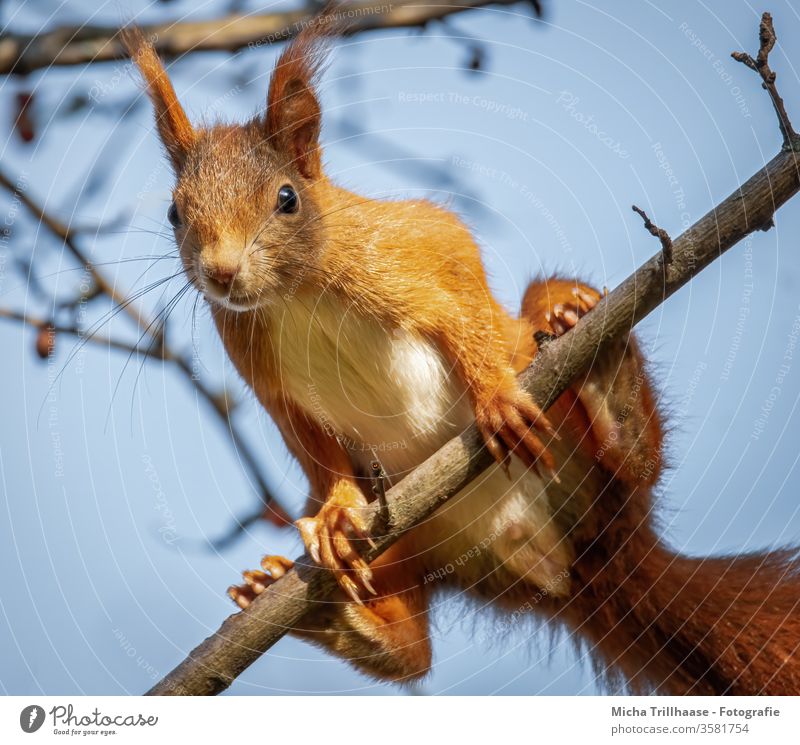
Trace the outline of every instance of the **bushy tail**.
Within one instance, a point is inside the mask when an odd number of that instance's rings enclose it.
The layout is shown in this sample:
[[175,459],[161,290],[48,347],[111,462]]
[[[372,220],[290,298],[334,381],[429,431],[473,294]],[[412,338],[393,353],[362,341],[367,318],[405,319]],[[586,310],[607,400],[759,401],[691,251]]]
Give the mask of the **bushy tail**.
[[671,694],[800,695],[800,565],[796,551],[788,550],[734,557],[692,558],[673,553],[659,541],[646,518],[633,523],[628,503],[585,546],[574,568],[578,587],[564,612],[571,626],[594,645],[608,672],[621,671],[634,692],[654,691]]

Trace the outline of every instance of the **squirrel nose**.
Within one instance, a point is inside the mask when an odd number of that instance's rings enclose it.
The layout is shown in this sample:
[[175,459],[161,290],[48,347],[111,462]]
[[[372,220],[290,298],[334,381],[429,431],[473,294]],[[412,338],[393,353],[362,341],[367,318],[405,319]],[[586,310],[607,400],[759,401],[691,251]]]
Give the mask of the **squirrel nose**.
[[225,288],[229,289],[239,271],[239,267],[231,264],[206,264],[204,267],[204,273],[206,276]]

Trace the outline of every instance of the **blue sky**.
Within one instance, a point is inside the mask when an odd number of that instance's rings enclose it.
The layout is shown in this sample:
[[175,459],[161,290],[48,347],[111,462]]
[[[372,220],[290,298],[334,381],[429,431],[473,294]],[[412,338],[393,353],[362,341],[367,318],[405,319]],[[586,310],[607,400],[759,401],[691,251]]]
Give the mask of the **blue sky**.
[[[658,248],[629,207],[636,203],[676,236],[775,155],[781,142],[769,101],[754,74],[728,57],[732,50],[755,51],[760,8],[745,2],[584,2],[556,0],[543,23],[533,23],[525,6],[469,12],[420,34],[397,31],[360,36],[339,43],[322,87],[328,175],[369,195],[423,195],[452,204],[476,231],[498,297],[515,309],[527,281],[538,273],[563,271],[612,288]],[[173,370],[91,346],[68,362],[73,340],[59,337],[55,357],[44,364],[33,353],[33,332],[1,322],[3,417],[0,432],[0,656],[0,690],[12,694],[137,693],[146,689],[232,612],[224,589],[266,551],[296,556],[301,546],[295,533],[260,524],[219,554],[206,545],[253,505],[253,487],[218,423]],[[672,546],[690,553],[730,552],[798,543],[798,412],[800,360],[794,347],[800,316],[799,203],[791,202],[777,214],[775,229],[742,242],[643,322],[638,331],[670,418],[670,463],[659,496],[662,532]],[[82,241],[94,260],[125,290],[176,271],[173,261],[124,260],[170,253],[165,217],[171,182],[144,102],[120,118],[136,88],[122,63],[36,72],[27,80],[3,80],[0,99],[6,112],[19,91],[34,88],[40,135],[31,145],[21,145],[4,118],[2,164],[25,178],[28,190],[64,221],[84,224],[126,215],[119,232]],[[596,693],[599,689],[587,659],[566,635],[553,635],[531,623],[488,643],[495,621],[443,600],[434,613],[435,669],[422,688],[430,694]],[[177,91],[194,118],[211,112],[229,119],[243,119],[261,107],[276,49],[194,55],[171,67]],[[202,309],[192,331],[192,296],[172,313],[175,344],[194,349],[205,378],[242,394],[236,417],[263,458],[274,489],[299,510],[306,487],[271,424],[234,375]],[[285,638],[235,683],[231,693],[397,693],[303,643]],[[0,210],[13,224],[12,251],[34,255],[46,288],[67,295],[81,277],[50,237],[3,195]],[[790,113],[800,124],[800,15],[784,0],[771,4],[780,42],[771,59]],[[88,2],[6,5],[2,22],[27,30],[87,18]],[[0,304],[39,312],[43,306],[11,270],[8,258],[0,264]],[[216,6],[174,1],[165,7],[125,3],[143,22],[177,16],[208,17]],[[471,40],[480,40],[487,53],[484,73],[464,72]],[[96,23],[115,23],[121,8],[115,1],[99,8]],[[117,318],[106,331],[134,340],[133,326]],[[95,99],[81,109],[71,103],[92,93]],[[142,300],[152,310],[159,291]]]

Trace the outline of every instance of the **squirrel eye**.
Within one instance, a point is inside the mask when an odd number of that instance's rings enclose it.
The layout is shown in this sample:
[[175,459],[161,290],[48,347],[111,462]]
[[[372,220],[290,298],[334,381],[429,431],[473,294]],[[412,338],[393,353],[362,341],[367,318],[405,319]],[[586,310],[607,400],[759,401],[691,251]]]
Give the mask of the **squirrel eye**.
[[170,205],[167,212],[167,216],[169,221],[174,228],[178,228],[182,226],[182,222],[179,215],[176,203],[173,201]]
[[278,212],[287,214],[296,212],[299,206],[299,197],[293,188],[288,185],[284,185],[279,189],[277,201],[277,208]]

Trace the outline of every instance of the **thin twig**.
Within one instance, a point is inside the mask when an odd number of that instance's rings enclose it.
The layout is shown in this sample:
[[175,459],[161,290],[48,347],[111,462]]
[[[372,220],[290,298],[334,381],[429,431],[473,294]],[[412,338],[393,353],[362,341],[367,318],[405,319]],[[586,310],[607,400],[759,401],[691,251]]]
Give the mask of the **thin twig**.
[[112,300],[117,306],[123,306],[125,311],[140,328],[144,329],[147,325],[141,314],[133,303],[127,302],[125,297],[101,274],[84,253],[77,243],[75,234],[71,228],[55,218],[41,205],[31,198],[25,189],[19,188],[20,180],[13,178],[0,169],[0,186],[7,191],[22,204],[39,223],[47,228],[69,251],[81,266],[85,268],[98,288]]
[[376,496],[380,508],[380,512],[385,528],[391,528],[391,515],[386,497],[385,480],[385,473],[379,460],[376,458],[371,463],[371,467],[373,483],[372,490]]
[[[123,309],[139,328],[145,338],[136,345],[130,345],[125,342],[104,337],[100,337],[107,345],[170,363],[210,406],[225,427],[235,451],[250,474],[262,503],[260,514],[272,508],[279,516],[290,514],[270,490],[258,459],[230,416],[230,410],[223,397],[208,386],[195,374],[190,360],[167,345],[165,333],[166,324],[158,325],[148,318],[130,298],[125,296],[91,261],[78,243],[76,231],[56,218],[19,186],[22,182],[0,169],[0,187],[8,192],[24,206],[30,214],[56,238],[88,273],[92,281],[92,286],[88,293],[88,297],[107,296],[116,307]],[[81,336],[81,343],[92,339],[95,335],[64,327],[63,332]],[[228,541],[246,528],[246,520],[238,522],[224,540]],[[11,311],[7,311],[4,317],[12,319]]]
[[762,16],[759,29],[759,39],[760,45],[756,60],[744,52],[732,52],[732,57],[758,73],[762,79],[762,87],[767,90],[778,118],[780,130],[784,141],[784,148],[800,150],[800,137],[794,130],[785,108],[785,104],[776,87],[776,74],[770,67],[768,59],[777,39],[774,29],[771,13],[765,12]]
[[107,336],[96,334],[86,335],[84,331],[76,326],[55,324],[50,321],[35,317],[7,308],[0,308],[0,319],[13,321],[28,325],[39,330],[47,329],[55,336],[62,334],[76,337],[96,345],[117,350],[128,353],[160,360],[164,359],[161,348],[156,347],[144,347],[140,345],[135,345]]

